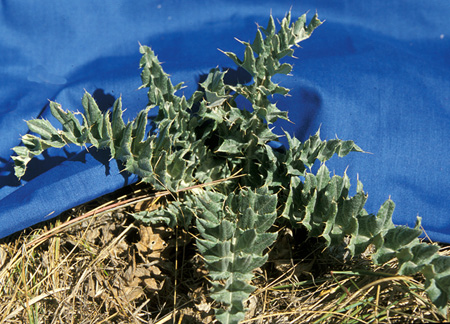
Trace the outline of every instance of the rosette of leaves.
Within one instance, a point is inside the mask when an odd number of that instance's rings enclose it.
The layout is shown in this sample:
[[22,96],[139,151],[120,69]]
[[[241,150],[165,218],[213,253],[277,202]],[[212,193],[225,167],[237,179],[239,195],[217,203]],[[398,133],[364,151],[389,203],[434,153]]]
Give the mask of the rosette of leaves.
[[[190,99],[175,94],[184,84],[173,85],[154,52],[149,47],[141,46],[142,88],[148,88],[148,104],[134,120],[124,123],[122,116],[121,98],[117,99],[111,112],[102,113],[90,94],[85,93],[82,102],[84,113],[75,114],[64,110],[55,102],[50,103],[51,114],[63,125],[59,130],[47,120],[37,119],[26,122],[32,133],[22,136],[22,145],[14,148],[15,175],[22,177],[30,160],[50,147],[60,148],[68,144],[89,145],[110,151],[111,157],[121,161],[128,172],[134,173],[156,190],[169,190],[174,193],[197,184],[205,184],[224,179],[230,179],[215,185],[214,190],[199,189],[179,195],[179,199],[151,212],[146,211],[135,214],[134,218],[147,223],[164,222],[171,226],[182,225],[188,228],[195,223],[200,236],[196,243],[209,271],[213,296],[222,306],[216,310],[216,317],[224,323],[236,323],[245,316],[243,301],[255,288],[250,285],[254,270],[266,261],[265,249],[271,245],[277,235],[270,230],[277,220],[287,222],[294,228],[305,227],[311,236],[323,238],[329,247],[346,245],[352,256],[364,252],[369,246],[373,247],[372,260],[379,265],[395,258],[399,261],[399,274],[411,275],[421,271],[426,277],[425,287],[431,299],[441,312],[445,312],[450,294],[450,258],[438,255],[438,246],[420,242],[420,217],[414,229],[392,224],[393,202],[389,200],[383,204],[376,215],[367,213],[364,207],[367,196],[358,180],[356,196],[349,197],[350,181],[346,175],[330,177],[330,172],[323,163],[336,154],[341,157],[353,152],[363,152],[354,142],[335,139],[327,141],[321,140],[319,131],[303,143],[286,133],[289,145],[283,150],[275,150],[268,144],[279,139],[270,126],[278,119],[288,119],[286,111],[282,111],[270,100],[273,95],[287,95],[290,90],[271,82],[275,74],[288,74],[293,70],[291,64],[279,62],[286,57],[292,57],[298,43],[310,37],[315,28],[322,24],[316,14],[307,25],[305,14],[292,23],[289,12],[277,31],[274,20],[271,16],[266,28],[259,27],[253,43],[241,42],[245,47],[243,60],[232,52],[223,52],[253,77],[250,84],[229,85],[224,82],[225,71],[213,68]],[[157,132],[148,132],[148,111],[158,107],[158,115],[153,121]],[[251,103],[252,111],[239,107],[236,100],[240,95]],[[310,169],[318,160],[322,165],[315,174]],[[241,177],[231,177],[239,172]]]

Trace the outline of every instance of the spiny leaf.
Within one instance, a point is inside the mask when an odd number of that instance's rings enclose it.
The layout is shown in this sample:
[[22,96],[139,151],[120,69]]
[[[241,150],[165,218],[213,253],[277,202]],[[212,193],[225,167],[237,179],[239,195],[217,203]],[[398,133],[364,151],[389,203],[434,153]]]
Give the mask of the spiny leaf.
[[46,140],[50,140],[54,137],[59,137],[59,136],[58,132],[48,120],[40,119],[36,119],[28,121],[27,120],[27,125],[30,130],[31,131],[35,133],[40,134],[42,139]]
[[82,99],[82,104],[84,108],[85,112],[84,116],[86,117],[88,127],[92,127],[96,124],[100,124],[102,121],[102,112],[101,112],[92,96],[88,93],[86,91]]
[[[226,311],[216,310],[216,317],[223,322],[234,322],[243,318],[245,310],[242,303],[254,289],[248,282],[252,277],[252,271],[266,262],[267,256],[263,256],[263,251],[274,242],[277,234],[260,232],[256,228],[262,231],[268,228],[265,219],[270,218],[273,223],[276,217],[276,195],[271,195],[266,192],[255,193],[250,190],[245,190],[236,195],[232,194],[228,197],[222,196],[220,204],[225,204],[224,210],[227,215],[226,218],[234,221],[224,220],[219,212],[213,220],[214,215],[209,213],[205,207],[209,205],[209,196],[199,196],[197,227],[202,238],[197,239],[197,244],[206,264],[210,277],[213,282],[213,291],[211,295],[215,300],[224,304]],[[257,206],[265,197],[269,202],[262,206]],[[210,202],[215,205],[217,202]]]
[[313,17],[308,25],[306,27],[306,14],[305,14],[298,18],[293,27],[293,31],[295,36],[295,42],[297,43],[309,38],[314,30],[323,23],[323,22],[318,19],[318,14],[316,13]]

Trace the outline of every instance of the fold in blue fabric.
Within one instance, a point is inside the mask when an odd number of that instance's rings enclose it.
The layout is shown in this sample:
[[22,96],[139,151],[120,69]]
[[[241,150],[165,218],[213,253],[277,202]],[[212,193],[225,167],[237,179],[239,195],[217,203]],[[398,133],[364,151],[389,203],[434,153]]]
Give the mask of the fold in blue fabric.
[[66,2],[52,0],[43,2],[3,0],[0,6],[0,238],[56,216],[66,210],[137,181],[136,177],[123,172],[115,161],[109,161],[108,152],[69,146],[61,150],[50,150],[32,161],[24,178],[19,181],[14,177],[11,148],[20,144],[20,136],[28,132],[25,119],[45,118],[55,122],[48,107],[49,99],[60,103],[64,109],[81,110],[81,98],[86,90],[94,96],[102,110],[110,109],[115,99],[122,96],[126,119],[132,119],[147,103],[146,90],[139,90],[139,43],[152,47],[175,84],[184,81],[188,87],[182,90],[187,97],[194,92],[200,79],[213,67],[235,68],[232,62],[216,49],[243,53],[244,47],[233,38],[252,42],[258,24],[264,26],[270,14],[281,20],[291,7],[294,18],[310,10],[309,19],[317,9],[320,18],[327,20],[296,52],[297,59],[288,60],[294,65],[293,76],[276,78],[282,86],[292,89],[290,97],[276,97],[280,109],[287,110],[293,123],[276,122],[276,131],[281,135],[283,129],[303,141],[320,129],[322,139],[351,139],[370,154],[352,153],[344,158],[333,157],[326,165],[337,174],[347,173],[355,186],[358,177],[369,196],[365,209],[374,215],[386,199],[391,198],[397,205],[393,218],[395,224],[413,226],[419,215],[426,233],[432,240],[450,243],[450,165],[449,161],[450,113],[450,2],[446,0],[423,1],[397,0],[386,5],[379,1],[284,1],[277,0],[245,1],[121,1],[105,2],[81,0]]

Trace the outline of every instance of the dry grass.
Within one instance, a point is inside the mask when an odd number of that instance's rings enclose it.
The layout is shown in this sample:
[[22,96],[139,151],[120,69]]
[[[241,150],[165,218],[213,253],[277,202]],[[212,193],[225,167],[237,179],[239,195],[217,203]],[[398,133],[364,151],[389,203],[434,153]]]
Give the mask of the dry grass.
[[[141,186],[134,185],[119,192],[73,209],[55,219],[4,239],[0,241],[0,323],[209,323],[213,321],[213,303],[207,294],[208,283],[201,259],[196,253],[193,234],[180,228],[172,230],[162,226],[145,226],[136,222],[127,213],[136,209],[155,207],[154,194],[146,192]],[[258,288],[247,302],[249,310],[246,323],[432,323],[447,320],[437,313],[423,291],[423,277],[413,277],[395,276],[396,263],[392,262],[381,267],[372,266],[367,258],[354,259],[343,263],[342,258],[332,257],[342,252],[322,253],[323,245],[317,240],[305,240],[305,233],[294,233],[285,228],[279,230],[279,238],[269,253],[269,262],[256,272],[254,283]],[[442,247],[442,253],[450,256],[450,249]],[[136,198],[147,201],[136,204]]]

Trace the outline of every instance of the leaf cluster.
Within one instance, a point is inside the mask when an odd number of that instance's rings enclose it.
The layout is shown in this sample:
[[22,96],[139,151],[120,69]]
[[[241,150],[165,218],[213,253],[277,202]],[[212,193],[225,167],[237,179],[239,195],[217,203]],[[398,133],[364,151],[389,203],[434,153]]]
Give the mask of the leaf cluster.
[[[177,200],[150,212],[146,211],[135,214],[134,218],[147,223],[164,222],[171,226],[180,225],[188,227],[195,224],[198,232],[197,247],[204,259],[212,285],[212,297],[223,306],[216,310],[216,317],[223,323],[236,323],[244,318],[245,310],[242,302],[255,289],[251,285],[254,270],[266,262],[265,250],[274,242],[276,235],[272,229],[275,222],[286,222],[294,228],[305,227],[311,237],[322,237],[330,247],[346,244],[351,255],[359,254],[374,246],[373,261],[380,264],[395,258],[399,261],[399,274],[411,275],[421,271],[425,276],[427,290],[431,299],[443,313],[450,296],[450,259],[437,254],[438,246],[419,242],[420,218],[413,229],[403,226],[395,226],[392,222],[394,203],[389,200],[383,204],[376,215],[369,214],[364,208],[367,197],[359,180],[355,196],[349,197],[350,182],[347,175],[330,177],[330,172],[324,163],[335,154],[342,157],[352,152],[363,152],[354,142],[335,139],[327,141],[321,140],[319,131],[303,143],[285,132],[289,145],[283,150],[274,150],[270,144],[280,140],[270,127],[277,119],[288,119],[287,112],[280,110],[271,98],[275,95],[287,95],[289,90],[271,81],[274,75],[291,73],[291,64],[279,62],[286,57],[292,57],[298,43],[310,37],[315,28],[322,24],[316,14],[307,25],[305,14],[292,23],[290,12],[281,22],[278,32],[271,16],[266,28],[259,27],[252,43],[240,41],[245,47],[243,60],[232,52],[223,52],[252,76],[252,83],[232,85],[224,83],[225,70],[212,69],[200,87],[189,99],[175,94],[184,84],[173,85],[152,49],[141,45],[142,88],[148,88],[148,104],[134,120],[125,123],[123,119],[121,98],[117,99],[111,112],[102,113],[90,94],[85,93],[82,102],[84,113],[76,114],[63,110],[58,103],[50,102],[51,112],[63,127],[59,131],[48,120],[40,119],[27,121],[28,126],[33,133],[22,136],[23,145],[14,148],[15,175],[22,177],[30,160],[50,147],[61,148],[67,144],[90,145],[100,149],[109,149],[111,157],[121,161],[127,171],[137,175],[156,190],[169,190],[176,194],[182,189],[223,179],[229,179],[210,189],[203,188],[187,192]],[[158,108],[158,115],[153,121],[156,132],[148,131],[148,111]],[[252,110],[244,109],[236,103],[241,96],[251,103]],[[323,164],[315,174],[310,169],[318,161]],[[239,172],[241,177],[231,177]]]
[[232,193],[228,196],[212,192],[196,197],[197,212],[199,216],[196,221],[197,228],[202,238],[197,239],[197,246],[209,271],[209,275],[212,281],[211,297],[224,305],[224,309],[216,309],[216,318],[223,323],[237,323],[244,318],[245,312],[242,301],[246,300],[255,288],[249,284],[253,277],[253,270],[263,265],[267,260],[267,255],[263,255],[264,250],[274,242],[277,235],[273,233],[268,233],[276,218],[277,196],[273,194],[268,194],[267,190],[262,189],[255,192],[249,189],[245,189],[236,194]]

